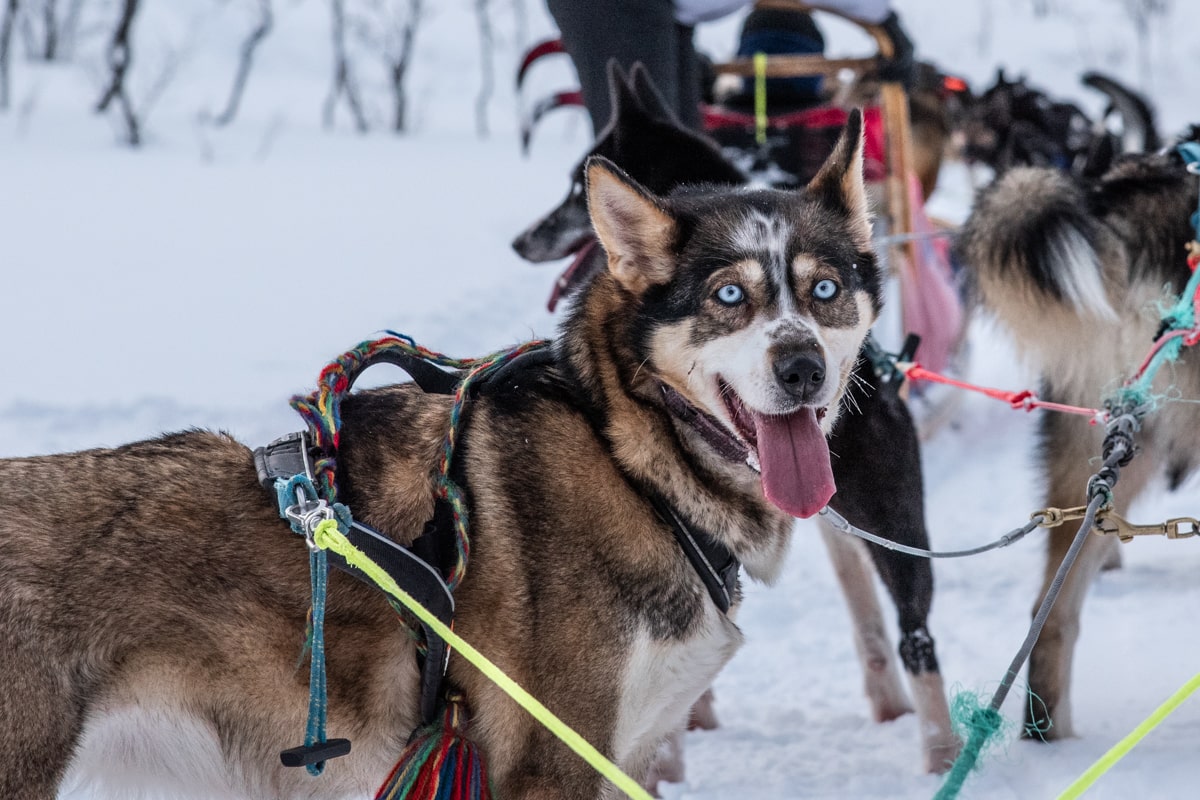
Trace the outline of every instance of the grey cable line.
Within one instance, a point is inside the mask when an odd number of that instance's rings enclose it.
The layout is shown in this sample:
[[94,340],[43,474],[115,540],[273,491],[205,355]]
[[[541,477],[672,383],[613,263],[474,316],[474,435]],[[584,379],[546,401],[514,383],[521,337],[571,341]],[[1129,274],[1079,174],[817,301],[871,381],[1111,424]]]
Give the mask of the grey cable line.
[[888,549],[923,558],[957,558],[971,556],[1013,544],[1038,527],[1046,519],[1042,514],[1035,515],[1028,523],[1005,534],[993,542],[970,549],[951,551],[933,551],[901,544],[855,526],[827,505],[817,513],[833,527],[840,532],[852,535]]

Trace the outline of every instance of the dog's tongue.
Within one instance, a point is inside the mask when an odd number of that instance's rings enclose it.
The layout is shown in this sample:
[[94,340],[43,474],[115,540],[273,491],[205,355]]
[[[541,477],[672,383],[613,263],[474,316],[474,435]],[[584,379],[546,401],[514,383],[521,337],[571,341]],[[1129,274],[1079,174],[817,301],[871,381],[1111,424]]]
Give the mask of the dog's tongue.
[[813,409],[804,408],[786,416],[770,416],[753,413],[756,432],[762,484],[765,496],[774,505],[793,516],[805,518],[814,515],[826,505],[835,491],[828,446]]

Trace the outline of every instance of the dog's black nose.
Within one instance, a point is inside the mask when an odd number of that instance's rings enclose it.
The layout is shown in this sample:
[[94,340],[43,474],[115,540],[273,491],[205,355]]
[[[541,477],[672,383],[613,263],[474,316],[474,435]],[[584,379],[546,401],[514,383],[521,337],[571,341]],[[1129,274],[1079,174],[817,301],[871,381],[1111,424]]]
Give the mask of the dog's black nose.
[[782,387],[791,395],[802,401],[808,401],[821,387],[825,378],[825,364],[820,355],[806,352],[785,354],[774,361],[774,371]]
[[515,237],[511,244],[512,249],[520,256],[528,260],[527,252],[529,251],[529,235],[527,230]]

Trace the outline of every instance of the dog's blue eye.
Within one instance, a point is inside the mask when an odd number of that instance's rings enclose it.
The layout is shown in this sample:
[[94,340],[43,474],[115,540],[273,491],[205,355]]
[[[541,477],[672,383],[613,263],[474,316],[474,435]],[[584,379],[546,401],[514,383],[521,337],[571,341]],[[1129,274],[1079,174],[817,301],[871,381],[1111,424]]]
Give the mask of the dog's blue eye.
[[735,284],[728,284],[719,288],[716,294],[717,299],[722,303],[729,306],[737,305],[743,301],[745,297],[743,289],[739,286]]
[[834,281],[827,279],[823,279],[815,284],[812,293],[815,298],[822,300],[829,300],[836,296],[839,290],[838,286]]

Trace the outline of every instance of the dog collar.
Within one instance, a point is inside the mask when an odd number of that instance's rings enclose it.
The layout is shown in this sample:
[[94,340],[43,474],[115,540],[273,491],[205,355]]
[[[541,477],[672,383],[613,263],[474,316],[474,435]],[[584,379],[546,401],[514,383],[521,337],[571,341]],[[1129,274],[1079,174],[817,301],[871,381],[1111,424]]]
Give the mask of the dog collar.
[[711,447],[721,456],[732,463],[746,464],[751,451],[749,446],[733,435],[715,419],[689,402],[677,391],[664,383],[660,383],[664,401],[668,409],[676,418],[690,427]]

